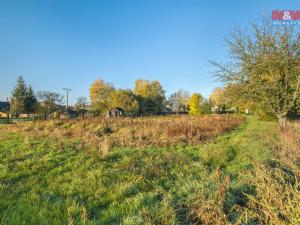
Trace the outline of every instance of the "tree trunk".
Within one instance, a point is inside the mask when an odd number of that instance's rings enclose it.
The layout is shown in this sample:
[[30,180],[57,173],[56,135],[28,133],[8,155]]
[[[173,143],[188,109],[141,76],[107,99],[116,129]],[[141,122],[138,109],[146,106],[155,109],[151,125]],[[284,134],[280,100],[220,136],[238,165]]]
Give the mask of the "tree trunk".
[[287,124],[287,120],[286,116],[278,115],[277,118],[278,116],[278,121],[280,126],[282,129],[286,128]]

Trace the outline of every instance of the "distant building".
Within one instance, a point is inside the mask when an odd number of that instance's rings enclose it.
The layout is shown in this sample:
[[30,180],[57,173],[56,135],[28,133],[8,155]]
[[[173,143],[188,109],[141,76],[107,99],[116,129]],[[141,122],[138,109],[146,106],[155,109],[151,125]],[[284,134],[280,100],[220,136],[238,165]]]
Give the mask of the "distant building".
[[118,107],[114,107],[107,111],[106,117],[120,117],[125,116],[125,112],[122,108]]
[[10,104],[11,103],[7,102],[0,101],[0,117],[7,117],[9,115],[10,109]]
[[77,117],[78,115],[78,113],[74,110],[70,108],[66,109],[67,108],[61,107],[59,106],[58,110],[55,111],[51,113],[47,116],[47,119],[72,119]]
[[77,117],[78,115],[78,113],[74,110],[69,108],[65,110],[61,113],[60,114],[59,118],[62,119],[73,119]]
[[1,112],[5,112],[10,111],[10,103],[8,102],[0,101],[0,110]]

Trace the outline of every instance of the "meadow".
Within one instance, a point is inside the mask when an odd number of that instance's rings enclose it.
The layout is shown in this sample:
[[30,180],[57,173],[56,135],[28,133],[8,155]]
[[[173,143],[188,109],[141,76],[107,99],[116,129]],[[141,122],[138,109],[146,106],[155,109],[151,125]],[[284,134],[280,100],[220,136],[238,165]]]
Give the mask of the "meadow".
[[60,120],[25,122],[0,126],[0,224],[156,224],[300,224],[300,122],[291,122],[287,130],[278,129],[276,122],[270,121],[262,121],[252,115],[248,117],[233,115],[209,115],[207,116],[177,116],[111,119],[107,118],[98,118],[74,120]]

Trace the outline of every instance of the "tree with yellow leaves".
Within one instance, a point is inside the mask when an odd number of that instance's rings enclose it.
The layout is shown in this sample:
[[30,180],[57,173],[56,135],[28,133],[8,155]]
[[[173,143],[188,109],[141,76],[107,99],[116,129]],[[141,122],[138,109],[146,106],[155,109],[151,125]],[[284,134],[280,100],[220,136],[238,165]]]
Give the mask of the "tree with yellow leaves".
[[154,80],[156,81],[141,80],[141,79],[135,81],[134,93],[137,97],[139,102],[140,108],[140,110],[139,110],[141,114],[153,114],[161,112],[163,108],[163,103],[165,99],[165,92],[162,87],[162,86],[159,81]]
[[203,100],[203,99],[202,95],[197,93],[193,93],[190,98],[189,101],[188,106],[189,104],[189,114],[192,115],[197,115],[201,114],[201,104]]
[[111,107],[119,107],[123,109],[127,114],[131,115],[135,115],[138,111],[139,106],[137,101],[132,91],[130,90],[126,90],[120,89],[112,92],[111,97],[111,104],[110,102]]
[[219,88],[215,88],[209,98],[209,100],[211,104],[214,108],[215,112],[220,113],[225,112],[227,107],[227,100],[225,96],[225,89],[218,87]]
[[92,109],[101,112],[99,113],[103,113],[106,112],[109,108],[111,104],[111,95],[112,93],[115,89],[113,85],[114,84],[104,82],[103,80],[99,79],[97,80],[95,80],[90,87],[90,97],[92,104]]

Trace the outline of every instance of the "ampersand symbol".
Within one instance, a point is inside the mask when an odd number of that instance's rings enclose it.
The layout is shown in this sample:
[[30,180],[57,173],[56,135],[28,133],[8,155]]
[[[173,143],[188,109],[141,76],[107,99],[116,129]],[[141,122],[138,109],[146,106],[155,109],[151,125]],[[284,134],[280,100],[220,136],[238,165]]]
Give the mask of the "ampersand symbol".
[[284,11],[283,15],[284,13],[283,17],[283,20],[291,20],[292,19],[289,11]]

